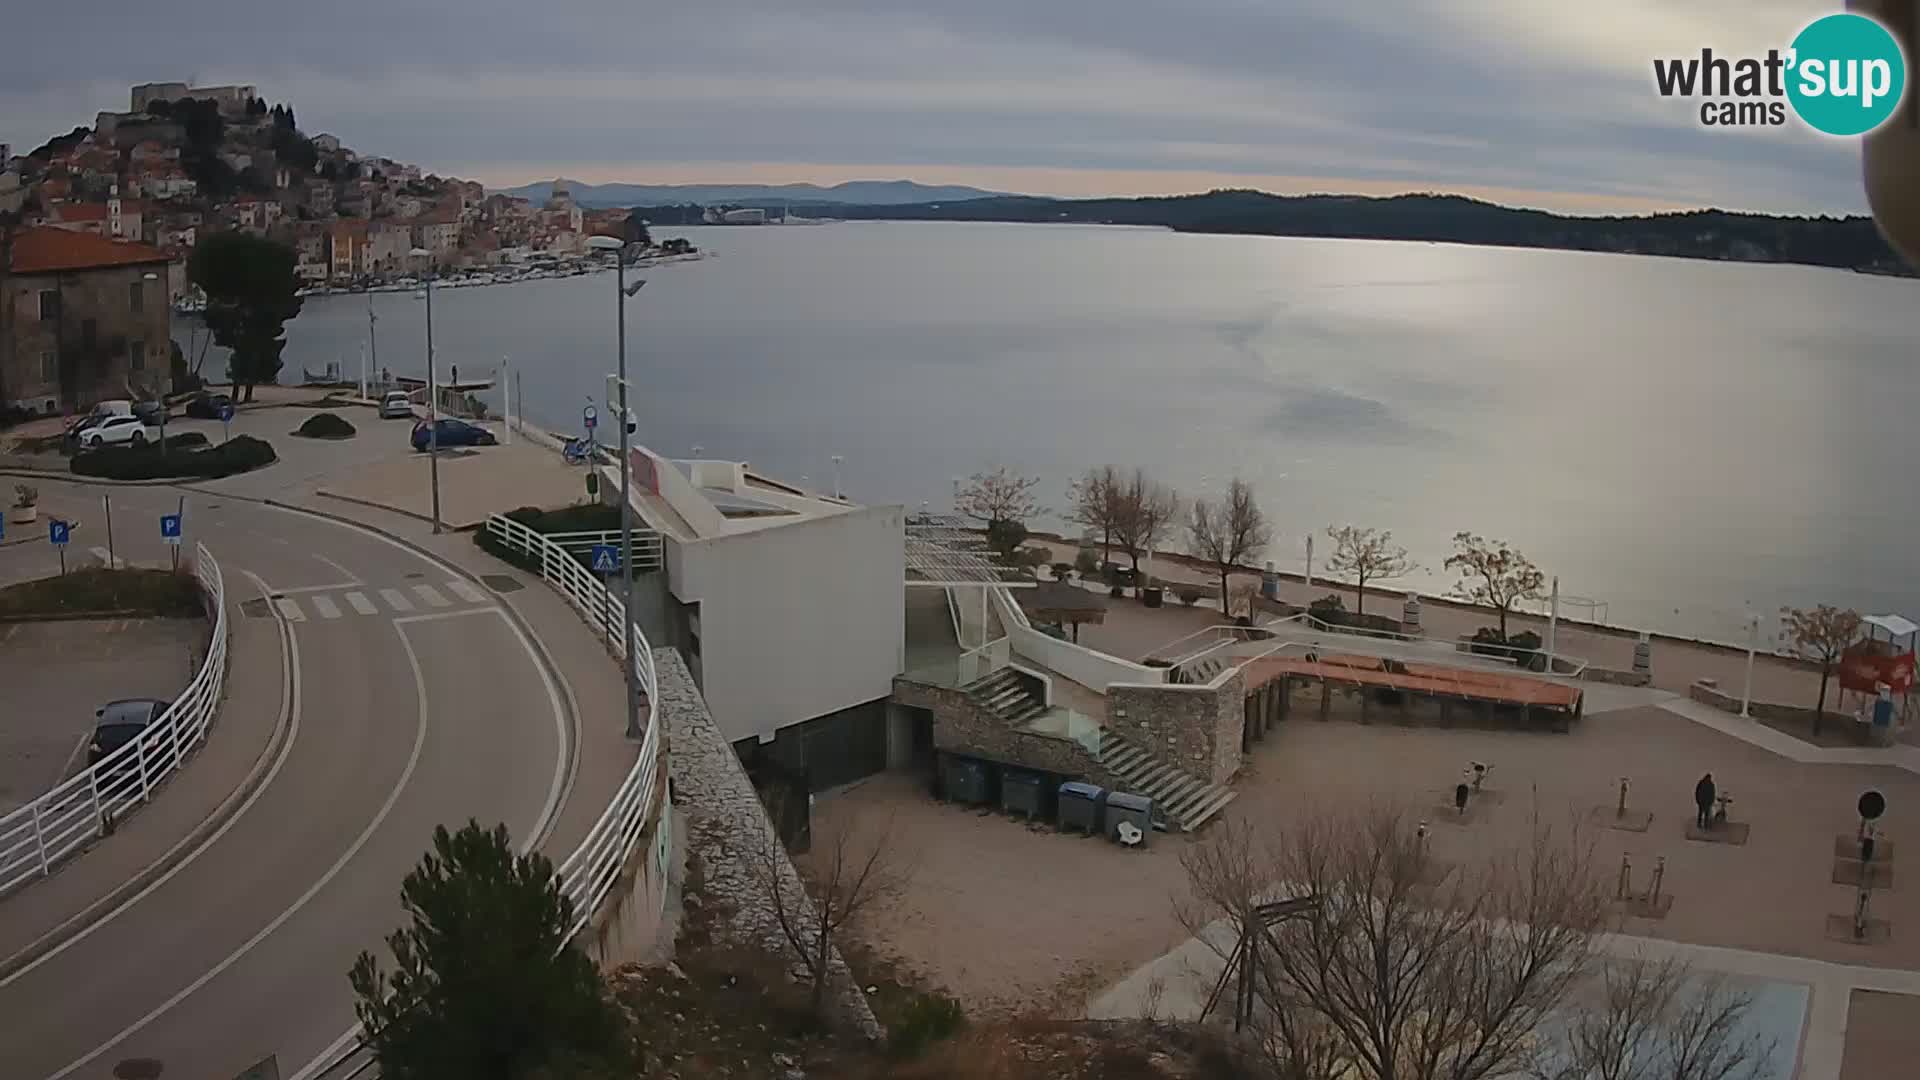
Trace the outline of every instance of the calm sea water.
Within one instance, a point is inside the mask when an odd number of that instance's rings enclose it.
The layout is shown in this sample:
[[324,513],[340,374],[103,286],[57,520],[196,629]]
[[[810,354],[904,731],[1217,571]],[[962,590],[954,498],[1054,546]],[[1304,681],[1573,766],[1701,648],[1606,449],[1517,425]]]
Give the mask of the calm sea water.
[[[1345,521],[1390,529],[1429,569],[1407,583],[1438,592],[1451,580],[1439,567],[1459,529],[1510,540],[1562,581],[1563,592],[1605,600],[1611,622],[1744,640],[1742,611],[1827,602],[1920,615],[1912,473],[1920,451],[1920,331],[1914,283],[1827,270],[1420,244],[1180,235],[1151,229],[852,222],[820,227],[680,229],[715,258],[656,270],[629,309],[629,365],[641,386],[642,438],[661,452],[739,458],[829,487],[838,453],[844,490],[861,501],[948,504],[952,479],[1001,462],[1043,477],[1045,500],[1058,508],[1068,479],[1094,463],[1143,464],[1187,493],[1219,489],[1234,472],[1250,478],[1281,535],[1269,557],[1297,569],[1305,535]],[[530,419],[577,428],[580,406],[602,391],[614,354],[613,279],[605,276],[435,294],[435,335],[440,362],[477,376],[512,356]],[[365,298],[312,299],[290,332],[287,372],[337,361],[353,373],[366,335]],[[424,370],[422,303],[404,294],[377,297],[379,365],[412,375]]]

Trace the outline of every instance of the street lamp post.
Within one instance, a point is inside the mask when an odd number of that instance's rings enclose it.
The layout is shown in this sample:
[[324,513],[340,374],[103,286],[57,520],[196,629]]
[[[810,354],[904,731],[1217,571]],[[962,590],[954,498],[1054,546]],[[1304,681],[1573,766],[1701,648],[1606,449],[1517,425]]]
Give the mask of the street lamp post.
[[1760,616],[1756,614],[1749,619],[1749,634],[1741,710],[1741,718],[1750,718],[1750,709],[1755,658],[1759,638]]
[[622,634],[627,707],[627,733],[630,738],[640,738],[638,691],[633,624],[633,567],[629,391],[626,367],[625,301],[637,293],[646,284],[644,279],[636,281],[630,289],[625,281],[626,243],[616,237],[596,236],[588,241],[591,249],[614,251],[616,264],[617,364],[618,411],[621,517],[621,554],[624,615]]
[[[432,532],[442,533],[438,476],[438,456],[437,393],[433,339],[432,299],[435,276],[430,266],[425,277],[426,364],[429,413],[429,432],[428,447],[430,470]],[[415,257],[432,258],[432,253],[422,248],[415,248],[409,253]]]

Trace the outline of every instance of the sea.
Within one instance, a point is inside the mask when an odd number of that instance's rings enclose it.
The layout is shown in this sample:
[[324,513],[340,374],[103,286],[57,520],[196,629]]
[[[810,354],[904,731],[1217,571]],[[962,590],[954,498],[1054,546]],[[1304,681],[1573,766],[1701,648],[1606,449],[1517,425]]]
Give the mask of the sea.
[[[1442,565],[1460,531],[1508,541],[1559,581],[1569,614],[1642,629],[1745,642],[1749,617],[1822,602],[1920,617],[1914,472],[1920,457],[1920,293],[1912,281],[1825,269],[1421,243],[1198,235],[1125,227],[867,222],[659,230],[691,239],[708,258],[649,269],[627,308],[627,360],[640,439],[661,453],[729,458],[865,502],[948,509],[956,479],[1001,465],[1039,478],[1046,523],[1058,528],[1068,482],[1093,465],[1140,466],[1188,496],[1217,494],[1234,475],[1250,481],[1277,535],[1264,558],[1299,571],[1310,534],[1324,563],[1330,524],[1388,528],[1422,568],[1394,586],[1442,593],[1456,580]],[[441,373],[513,380],[523,415],[556,431],[580,431],[583,406],[595,406],[612,436],[605,380],[617,363],[615,277],[603,275],[435,292],[433,335]],[[353,379],[370,340],[367,297],[311,298],[290,329],[283,382],[333,363]],[[425,367],[425,304],[408,293],[375,295],[371,369],[417,376]]]

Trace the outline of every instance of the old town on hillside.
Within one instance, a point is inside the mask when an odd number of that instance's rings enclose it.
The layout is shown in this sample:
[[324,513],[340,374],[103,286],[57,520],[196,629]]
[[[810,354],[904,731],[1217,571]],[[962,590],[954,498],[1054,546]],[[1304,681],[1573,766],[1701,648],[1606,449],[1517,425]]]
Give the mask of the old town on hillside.
[[419,166],[357,153],[331,134],[304,135],[290,106],[268,104],[253,85],[194,87],[182,82],[132,86],[127,111],[99,111],[91,127],[79,127],[22,156],[0,144],[0,409],[48,414],[84,406],[95,398],[166,390],[170,345],[167,316],[176,304],[191,308],[185,264],[199,238],[235,230],[281,241],[296,251],[298,277],[311,289],[356,288],[430,271],[452,273],[577,260],[586,256],[588,235],[622,231],[627,212],[582,210],[559,182],[545,205],[486,191],[480,183],[423,173]]

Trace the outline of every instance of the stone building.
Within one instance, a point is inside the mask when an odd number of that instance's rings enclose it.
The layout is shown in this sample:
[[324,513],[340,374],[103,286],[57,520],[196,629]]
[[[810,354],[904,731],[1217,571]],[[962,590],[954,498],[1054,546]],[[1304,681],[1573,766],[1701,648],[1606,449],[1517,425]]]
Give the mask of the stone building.
[[98,400],[159,392],[169,379],[170,323],[169,257],[157,248],[54,227],[26,227],[0,239],[0,338],[0,402],[46,414],[83,408]]

